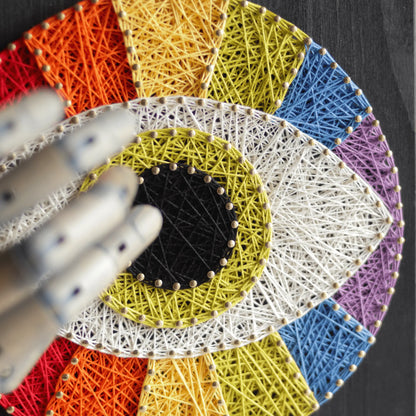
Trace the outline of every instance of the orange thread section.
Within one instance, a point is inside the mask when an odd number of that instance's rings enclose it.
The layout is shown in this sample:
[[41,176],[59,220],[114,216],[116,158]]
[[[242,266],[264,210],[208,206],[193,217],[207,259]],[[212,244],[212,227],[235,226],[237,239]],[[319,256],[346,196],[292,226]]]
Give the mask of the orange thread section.
[[228,0],[113,0],[115,9],[118,15],[120,26],[123,32],[129,61],[132,69],[133,79],[139,96],[149,96],[184,95],[202,97],[206,97],[209,85],[223,35],[223,30],[225,25]]
[[67,107],[66,112],[68,116],[74,115],[88,109],[107,104],[126,101],[137,97],[131,77],[131,71],[128,64],[122,35],[110,0],[83,1],[36,26],[24,35],[26,44],[35,57],[38,65],[48,83],[58,90],[59,94],[66,100]]
[[87,349],[80,346],[73,355],[70,362],[64,370],[59,379],[53,396],[46,407],[46,415],[65,416],[80,416],[84,415],[105,416],[110,415],[115,416],[136,415],[143,381],[147,371],[147,360],[136,358],[122,358]]

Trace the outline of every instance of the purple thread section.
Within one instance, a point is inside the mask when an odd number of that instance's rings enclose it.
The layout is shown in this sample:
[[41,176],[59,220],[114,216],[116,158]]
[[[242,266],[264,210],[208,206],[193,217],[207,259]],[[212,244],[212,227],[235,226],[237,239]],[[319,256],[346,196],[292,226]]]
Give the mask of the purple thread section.
[[377,249],[360,269],[339,291],[334,297],[337,302],[374,334],[379,330],[392,296],[397,278],[403,244],[400,240],[403,236],[403,218],[398,175],[395,171],[394,159],[384,136],[375,117],[371,113],[361,124],[353,134],[333,151],[345,163],[367,181],[379,195],[389,209],[394,221],[388,233]]
[[370,347],[372,341],[370,332],[362,327],[331,299],[329,299],[310,311],[301,318],[282,328],[279,332],[309,385],[320,405],[328,400],[327,392],[334,394],[342,386],[343,382],[351,376],[361,362],[363,357]]

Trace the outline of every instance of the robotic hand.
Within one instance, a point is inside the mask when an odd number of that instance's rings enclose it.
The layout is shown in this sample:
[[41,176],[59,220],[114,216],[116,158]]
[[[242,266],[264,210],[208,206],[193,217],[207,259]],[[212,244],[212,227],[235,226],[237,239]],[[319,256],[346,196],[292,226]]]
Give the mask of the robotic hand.
[[[16,388],[54,337],[58,328],[75,316],[101,291],[111,284],[117,274],[128,266],[158,235],[162,224],[161,213],[155,208],[143,205],[130,209],[137,189],[137,178],[134,172],[124,167],[114,167],[103,174],[91,190],[81,195],[27,240],[0,255],[0,392],[7,392]],[[134,120],[127,111],[120,110],[106,113],[46,148],[8,174],[0,183],[0,226],[49,194],[104,162],[124,145],[130,142],[134,134]],[[59,120],[63,114],[62,104],[56,94],[48,90],[41,90],[0,113],[0,158]]]

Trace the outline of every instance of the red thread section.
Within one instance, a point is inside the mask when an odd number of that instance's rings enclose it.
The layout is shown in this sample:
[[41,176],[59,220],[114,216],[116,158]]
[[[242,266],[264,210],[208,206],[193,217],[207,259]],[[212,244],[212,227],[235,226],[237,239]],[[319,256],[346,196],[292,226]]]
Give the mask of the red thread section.
[[61,375],[56,386],[55,393],[46,408],[46,415],[79,416],[85,415],[104,416],[110,415],[115,416],[136,415],[140,397],[143,381],[147,372],[147,360],[136,358],[123,358],[80,347],[76,351]]
[[107,104],[126,101],[137,97],[127,59],[122,33],[119,28],[116,16],[110,0],[102,0],[98,2],[83,1],[36,26],[26,34],[26,44],[35,57],[38,65],[49,84],[58,90],[59,94],[66,100],[67,107],[66,112],[68,116],[74,115],[88,109]]
[[7,45],[9,46],[0,53],[0,109],[4,108],[5,106],[27,94],[28,92],[41,86],[47,85],[42,73],[38,68],[35,60],[26,47],[21,39]]
[[13,393],[2,395],[0,401],[0,405],[7,409],[7,411],[15,416],[39,416],[44,414],[45,408],[53,393],[59,376],[75,351],[79,346],[63,338],[57,338],[49,347],[42,356],[36,365],[18,388]]

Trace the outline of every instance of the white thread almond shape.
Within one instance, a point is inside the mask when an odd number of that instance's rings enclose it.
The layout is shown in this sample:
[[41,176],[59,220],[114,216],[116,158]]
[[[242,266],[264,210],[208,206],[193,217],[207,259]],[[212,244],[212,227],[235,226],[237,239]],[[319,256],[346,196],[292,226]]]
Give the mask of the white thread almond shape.
[[[389,229],[390,215],[380,199],[364,180],[360,178],[329,150],[281,119],[245,107],[186,97],[171,97],[162,99],[154,98],[133,101],[127,104],[136,117],[138,133],[149,130],[173,127],[183,127],[201,130],[227,140],[241,152],[255,167],[263,182],[271,205],[273,234],[271,255],[262,276],[245,299],[225,313],[202,324],[184,329],[152,328],[127,320],[97,299],[75,320],[61,330],[61,336],[70,333],[74,342],[88,341],[90,349],[98,347],[110,353],[116,350],[123,356],[162,357],[189,357],[246,344],[258,340],[299,317],[331,295],[351,276],[358,270]],[[79,116],[81,124],[87,119],[86,113]]]

